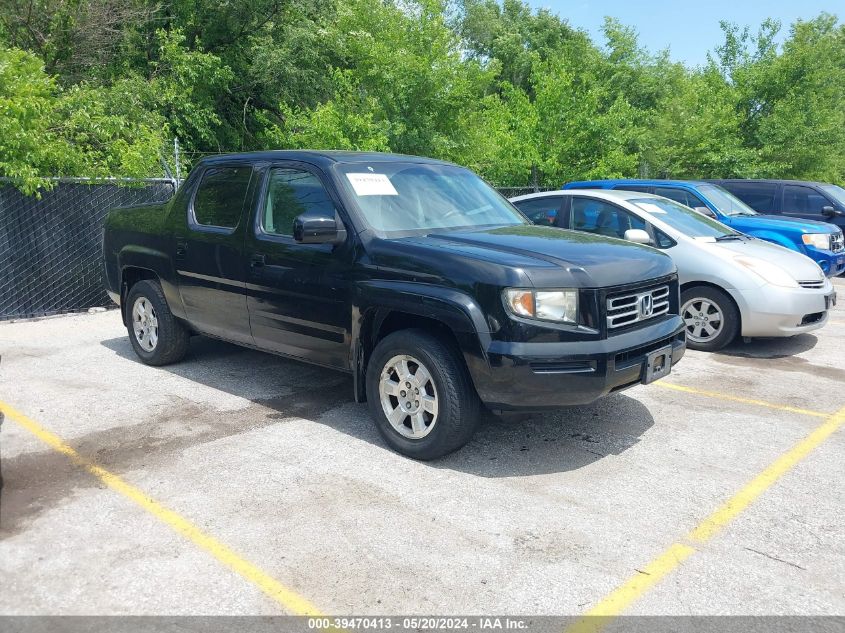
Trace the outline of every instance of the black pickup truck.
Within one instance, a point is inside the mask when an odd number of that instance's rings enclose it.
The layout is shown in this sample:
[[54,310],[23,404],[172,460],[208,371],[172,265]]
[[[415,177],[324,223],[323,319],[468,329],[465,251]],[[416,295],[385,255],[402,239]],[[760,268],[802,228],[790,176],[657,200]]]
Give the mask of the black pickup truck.
[[104,251],[107,290],[119,306],[134,350],[142,361],[153,366],[176,362],[186,354],[191,334],[201,334],[352,373],[355,401],[367,401],[381,433],[391,448],[414,458],[432,459],[459,448],[471,438],[483,405],[497,412],[549,409],[588,403],[606,394],[665,376],[686,351],[677,278],[672,259],[647,246],[532,224],[509,203],[468,169],[436,160],[391,154],[307,151],[268,151],[202,159],[169,203],[111,210],[105,224]]

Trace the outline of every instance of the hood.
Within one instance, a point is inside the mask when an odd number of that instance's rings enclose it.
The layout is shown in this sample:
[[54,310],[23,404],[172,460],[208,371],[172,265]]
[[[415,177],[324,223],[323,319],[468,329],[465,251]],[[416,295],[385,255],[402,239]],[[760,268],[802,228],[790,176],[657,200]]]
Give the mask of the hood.
[[749,231],[770,229],[783,233],[792,232],[797,234],[814,233],[837,233],[840,229],[834,225],[825,222],[786,217],[779,215],[765,215],[761,214],[754,216],[734,216],[730,218],[730,225],[739,230],[749,229]]
[[731,260],[740,255],[760,259],[777,266],[789,273],[797,281],[810,281],[823,280],[825,276],[817,264],[811,259],[802,254],[784,247],[757,239],[715,242],[704,242],[713,253],[726,260]]
[[603,287],[638,282],[671,274],[676,270],[671,258],[653,248],[617,239],[548,227],[525,225],[520,225],[480,230],[457,231],[405,238],[391,241],[438,252],[436,257],[442,258],[448,255],[494,263],[519,270],[537,287]]

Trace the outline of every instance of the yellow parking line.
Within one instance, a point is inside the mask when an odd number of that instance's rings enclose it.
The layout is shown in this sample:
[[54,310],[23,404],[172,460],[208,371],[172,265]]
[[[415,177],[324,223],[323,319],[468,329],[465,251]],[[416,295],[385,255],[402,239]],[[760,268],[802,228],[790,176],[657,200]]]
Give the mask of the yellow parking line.
[[680,543],[675,543],[623,584],[612,592],[566,629],[566,633],[598,633],[612,622],[618,615],[681,564],[685,560],[695,552],[694,548]]
[[686,393],[699,395],[721,400],[735,402],[763,407],[776,410],[821,418],[828,418],[830,414],[817,411],[778,404],[762,400],[734,396],[718,392],[708,391],[661,381],[653,383],[654,386]]
[[689,533],[688,538],[691,542],[704,543],[744,510],[781,477],[789,471],[845,423],[845,407],[831,416],[806,437],[777,459]]
[[[807,436],[783,454],[715,511],[707,517],[687,534],[686,539],[691,544],[674,543],[644,568],[599,602],[568,628],[566,633],[597,633],[601,630],[696,551],[694,545],[704,544],[757,499],[778,480],[792,469],[812,451],[845,424],[845,407],[826,417],[825,421]],[[718,394],[721,399],[733,399]]]
[[128,499],[211,555],[227,567],[262,591],[290,613],[298,615],[319,615],[317,608],[304,598],[240,556],[226,545],[209,535],[185,518],[164,506],[138,488],[83,457],[59,437],[4,402],[0,401],[0,412],[56,451],[65,455],[74,463],[88,472],[110,488]]

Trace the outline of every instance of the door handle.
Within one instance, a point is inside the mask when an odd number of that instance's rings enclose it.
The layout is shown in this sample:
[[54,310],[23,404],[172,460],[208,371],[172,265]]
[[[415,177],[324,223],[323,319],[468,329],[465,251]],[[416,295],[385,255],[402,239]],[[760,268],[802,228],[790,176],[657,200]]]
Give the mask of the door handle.
[[187,241],[177,240],[176,245],[175,253],[176,257],[180,259],[186,256],[188,246]]
[[252,268],[260,268],[264,266],[266,262],[265,254],[254,254],[251,259],[250,264]]

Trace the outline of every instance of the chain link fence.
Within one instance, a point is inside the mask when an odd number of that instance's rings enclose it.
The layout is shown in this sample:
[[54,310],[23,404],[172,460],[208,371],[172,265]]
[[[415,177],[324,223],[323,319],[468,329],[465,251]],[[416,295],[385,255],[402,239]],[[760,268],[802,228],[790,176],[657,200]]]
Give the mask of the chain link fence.
[[103,281],[102,244],[103,222],[107,212],[111,207],[165,201],[173,195],[175,182],[165,179],[129,180],[102,182],[87,181],[83,179],[59,179],[52,190],[41,192],[40,198],[24,195],[7,182],[0,180],[0,304],[0,320],[51,315],[110,304]]
[[497,186],[496,189],[502,195],[507,198],[511,198],[525,194],[536,193],[555,190],[554,188],[550,187],[528,186],[511,187],[505,186]]
[[[0,178],[0,311],[0,320],[45,316],[111,305],[104,288],[102,254],[102,233],[105,214],[113,207],[166,201],[173,195],[177,183],[171,179],[115,180],[106,182],[81,179],[56,179],[54,189],[41,192],[41,197],[25,196],[5,180]],[[496,187],[506,198],[547,189],[537,187],[505,187]]]

